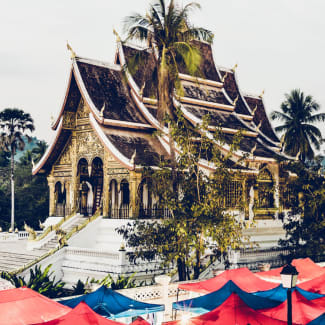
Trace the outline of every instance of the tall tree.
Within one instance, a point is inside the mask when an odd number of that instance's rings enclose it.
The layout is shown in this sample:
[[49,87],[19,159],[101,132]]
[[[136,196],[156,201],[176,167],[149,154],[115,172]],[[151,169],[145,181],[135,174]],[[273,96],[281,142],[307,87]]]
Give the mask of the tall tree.
[[[163,120],[170,121],[176,119],[175,108],[173,102],[174,90],[182,91],[178,70],[179,64],[184,64],[190,74],[194,74],[198,70],[200,63],[200,55],[193,42],[195,40],[203,40],[211,43],[213,39],[213,35],[211,31],[203,28],[193,26],[190,21],[189,16],[190,12],[194,9],[199,9],[200,5],[193,2],[188,4],[184,7],[177,5],[174,0],[171,0],[168,6],[165,0],[157,0],[149,7],[149,11],[145,16],[137,13],[125,18],[124,28],[130,40],[144,41],[152,47],[155,54],[158,84],[157,90],[158,108],[158,119],[162,122]],[[174,143],[170,127],[169,129],[169,138],[171,153],[171,163],[174,191],[177,192],[176,177],[176,163]]]
[[320,149],[320,145],[322,141],[322,135],[320,130],[313,124],[317,122],[325,121],[325,114],[321,113],[313,114],[321,108],[311,95],[305,96],[303,92],[298,89],[293,89],[290,94],[285,94],[285,100],[281,105],[281,111],[273,111],[270,117],[274,120],[279,120],[285,123],[276,127],[275,130],[280,133],[283,133],[283,143],[285,152],[292,156],[298,156],[301,161],[309,160],[314,158],[314,152],[312,145],[318,150]]
[[23,138],[23,135],[25,135],[29,141],[29,133],[34,131],[34,127],[33,120],[28,112],[27,114],[22,110],[14,108],[12,109],[8,108],[0,112],[0,147],[7,151],[11,153],[11,170],[10,174],[11,184],[11,230],[15,229],[14,228],[15,221],[14,198],[15,191],[14,188],[14,158],[17,150],[23,150],[25,145]]
[[[133,250],[129,255],[130,259],[139,259],[153,260],[158,257],[168,267],[172,264],[177,268],[179,281],[186,280],[191,277],[198,278],[204,267],[201,263],[206,250],[213,248],[217,250],[219,254],[225,255],[229,248],[236,249],[242,245],[242,232],[244,224],[233,215],[227,213],[226,208],[230,195],[231,183],[237,178],[237,182],[242,176],[239,172],[234,175],[227,167],[227,159],[216,145],[215,141],[223,142],[221,131],[216,131],[214,141],[203,135],[198,141],[199,128],[193,129],[187,127],[183,116],[179,113],[178,122],[170,124],[174,138],[180,150],[177,156],[177,176],[179,191],[179,195],[175,195],[173,190],[171,172],[168,162],[162,161],[158,169],[145,171],[144,175],[148,185],[156,196],[161,219],[149,222],[142,220],[137,220],[119,229],[119,233],[122,234],[128,245]],[[216,169],[208,173],[203,171],[201,165],[203,159]],[[239,202],[231,202],[232,206],[243,207],[242,198],[237,198]],[[163,218],[166,214],[166,209],[173,212],[174,218]],[[234,149],[238,148],[239,134],[233,145]],[[206,130],[208,126],[207,121],[202,127]]]

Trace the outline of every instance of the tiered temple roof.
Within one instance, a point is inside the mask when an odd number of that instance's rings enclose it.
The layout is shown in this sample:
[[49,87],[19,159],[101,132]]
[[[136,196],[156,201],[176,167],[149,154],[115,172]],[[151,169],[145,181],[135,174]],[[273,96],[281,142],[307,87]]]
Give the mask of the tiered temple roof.
[[[160,159],[166,159],[168,155],[168,143],[167,130],[156,119],[157,106],[156,93],[156,64],[153,51],[140,48],[118,42],[118,48],[114,64],[78,57],[73,58],[69,82],[66,93],[65,99],[58,117],[52,127],[56,132],[55,139],[42,159],[34,169],[32,173],[43,172],[48,172],[62,151],[65,144],[71,135],[72,129],[65,126],[66,116],[76,112],[81,99],[86,103],[90,111],[89,116],[90,124],[102,143],[117,160],[130,170],[139,169],[145,166],[154,166],[158,164]],[[267,116],[262,98],[259,96],[243,95],[238,85],[235,69],[220,68],[215,65],[211,46],[206,43],[196,42],[202,57],[199,74],[191,77],[183,66],[179,67],[180,77],[184,91],[183,96],[175,98],[175,104],[180,104],[185,118],[194,124],[201,124],[204,116],[209,113],[210,118],[208,132],[212,134],[217,127],[223,131],[226,142],[221,148],[225,153],[229,151],[234,135],[241,129],[243,136],[239,150],[233,153],[228,168],[239,168],[248,171],[242,162],[238,162],[242,156],[247,161],[274,162],[278,159],[286,158],[280,151],[280,142],[273,129]],[[134,72],[127,69],[135,58],[140,55],[144,62],[140,68]],[[157,136],[155,132],[158,128],[161,132],[162,136]],[[202,161],[202,166],[209,167],[206,163]]]

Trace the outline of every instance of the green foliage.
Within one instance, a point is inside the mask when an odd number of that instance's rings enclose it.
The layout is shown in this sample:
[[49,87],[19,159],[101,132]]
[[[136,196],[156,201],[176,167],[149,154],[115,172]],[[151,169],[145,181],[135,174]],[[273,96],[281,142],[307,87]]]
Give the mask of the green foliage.
[[86,293],[87,292],[85,286],[86,288],[86,284],[84,283],[79,279],[76,285],[72,287],[73,289],[73,291],[71,293],[72,296],[78,295],[82,295]]
[[312,96],[305,96],[303,92],[298,89],[293,89],[290,94],[285,94],[285,100],[281,105],[281,111],[276,111],[272,112],[271,117],[274,120],[279,120],[285,123],[275,128],[277,132],[283,133],[282,141],[284,146],[284,151],[292,156],[298,155],[301,161],[314,158],[314,152],[312,148],[312,144],[318,151],[320,149],[320,145],[322,142],[322,136],[320,130],[314,124],[317,122],[325,122],[325,113],[312,114],[319,110],[320,108],[319,104],[313,100]]
[[[47,181],[45,175],[40,175],[32,176],[32,167],[30,163],[28,166],[16,163],[15,174],[15,226],[19,229],[23,229],[24,221],[34,229],[39,229],[39,219],[42,223],[48,215],[49,198]],[[5,230],[9,229],[10,225],[10,181],[8,177],[9,169],[4,170],[2,176],[2,169],[0,168],[0,226]]]
[[[192,271],[194,279],[198,277],[202,269],[201,260],[207,249],[213,247],[221,254],[225,253],[229,247],[235,249],[240,247],[242,242],[242,230],[245,225],[234,216],[226,212],[224,203],[227,193],[226,188],[235,177],[243,177],[238,171],[235,175],[229,171],[228,166],[231,151],[228,156],[223,155],[215,143],[224,144],[221,131],[217,129],[212,140],[206,133],[201,131],[208,127],[208,117],[200,129],[189,126],[183,116],[178,112],[178,123],[169,123],[174,141],[178,144],[179,149],[175,168],[177,175],[176,179],[178,187],[176,192],[173,187],[173,170],[169,167],[169,163],[165,161],[161,162],[160,168],[155,170],[147,169],[143,176],[149,179],[153,190],[157,198],[160,207],[168,208],[172,215],[172,218],[147,222],[147,221],[138,220],[118,229],[133,252],[128,254],[131,260],[142,259],[153,260],[157,257],[164,261],[165,266],[177,265],[180,280],[185,280],[190,278]],[[202,162],[215,168],[208,174],[202,170]],[[232,145],[235,150],[240,140],[240,134]]]
[[130,276],[128,276],[118,275],[118,276],[116,280],[109,274],[101,280],[99,280],[91,279],[90,283],[96,283],[102,285],[103,285],[114,290],[124,289],[131,288],[135,288],[136,286],[135,280],[133,279],[135,275],[135,273]]
[[[144,41],[158,53],[157,60],[157,71],[153,72],[158,84],[157,90],[158,106],[157,116],[161,122],[165,117],[167,113],[170,118],[175,118],[172,98],[175,87],[181,95],[183,91],[179,77],[179,67],[182,66],[192,75],[200,76],[199,66],[201,61],[200,54],[193,41],[198,40],[203,40],[211,43],[213,39],[213,35],[209,30],[202,28],[193,26],[189,18],[190,12],[201,7],[196,3],[190,3],[183,7],[176,4],[174,0],[169,1],[168,6],[166,1],[162,0],[156,0],[150,7],[148,12],[144,15],[136,13],[125,18],[124,27],[129,39],[140,41]],[[131,72],[140,67],[141,58],[138,54],[131,63],[130,70]]]
[[290,185],[291,191],[291,196],[290,203],[291,207],[288,221],[284,227],[287,233],[286,240],[280,240],[281,245],[292,250],[293,257],[306,257],[317,258],[317,256],[325,254],[325,182],[324,175],[320,173],[322,167],[319,161],[313,161],[307,166],[301,163],[292,163],[288,166],[291,171],[297,174],[298,177],[293,180]]
[[55,283],[55,278],[53,275],[54,272],[50,272],[51,264],[42,271],[40,266],[35,266],[35,269],[30,269],[30,274],[27,282],[24,277],[13,275],[7,272],[1,272],[1,278],[5,279],[11,282],[16,288],[23,287],[27,287],[33,290],[50,298],[57,298],[63,295],[64,290],[63,289],[65,283],[60,280]]

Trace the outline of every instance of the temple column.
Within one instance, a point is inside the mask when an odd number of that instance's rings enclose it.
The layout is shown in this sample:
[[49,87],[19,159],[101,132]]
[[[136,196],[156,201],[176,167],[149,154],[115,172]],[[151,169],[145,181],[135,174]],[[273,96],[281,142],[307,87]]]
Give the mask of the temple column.
[[49,189],[49,216],[54,216],[55,214],[55,206],[56,202],[55,201],[55,181],[53,176],[49,175],[47,178]]
[[78,170],[77,172],[78,164],[77,158],[76,139],[75,132],[73,132],[73,135],[71,141],[72,153],[71,162],[72,166],[71,181],[71,211],[75,211],[74,212],[78,211],[78,206],[77,202],[79,195],[79,187]]
[[142,175],[141,173],[138,173],[134,171],[131,171],[130,174],[130,203],[131,207],[130,211],[130,215],[131,219],[132,217],[134,218],[138,216],[139,208],[139,207],[137,204],[137,192],[139,184],[141,183]]
[[70,182],[68,181],[66,182],[65,182],[66,198],[66,217],[68,214],[69,216],[71,212],[70,210],[71,206],[70,201]]
[[109,164],[108,159],[109,161],[109,154],[105,149],[104,153],[103,166],[103,181],[102,200],[102,215],[106,217],[108,217],[109,213],[109,187],[110,177],[108,174],[108,170]]

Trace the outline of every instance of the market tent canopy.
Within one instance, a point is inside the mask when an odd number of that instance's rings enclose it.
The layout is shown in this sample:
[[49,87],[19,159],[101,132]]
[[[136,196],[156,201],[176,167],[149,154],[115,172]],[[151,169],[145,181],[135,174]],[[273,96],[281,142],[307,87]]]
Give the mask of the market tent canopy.
[[[324,275],[325,277],[325,268],[322,267],[313,262],[310,258],[306,258],[302,259],[294,259],[290,264],[294,265],[299,273],[298,277],[298,281],[301,282],[308,281],[315,278]],[[259,277],[264,280],[275,281],[279,283],[281,282],[281,278],[280,273],[284,267],[279,268],[273,269],[269,271],[264,272],[260,272],[254,273]]]
[[325,274],[323,275],[308,281],[299,284],[299,287],[303,289],[308,291],[317,293],[321,294],[325,294]]
[[[282,283],[275,288],[270,290],[265,291],[261,291],[254,293],[253,294],[260,297],[263,297],[282,302],[286,300],[287,298],[287,289],[282,287]],[[295,288],[291,290],[296,290],[303,296],[308,300],[312,300],[324,297],[325,295],[320,294],[304,290],[299,287],[295,287]]]
[[60,303],[73,308],[81,302],[84,302],[92,309],[99,314],[111,318],[130,317],[134,317],[142,315],[155,312],[164,311],[164,305],[150,304],[138,301],[135,300],[118,293],[104,286],[102,286],[97,290],[91,293],[76,298],[60,301]]
[[204,293],[209,293],[218,290],[224,286],[229,280],[233,281],[238,287],[247,292],[251,292],[262,291],[271,289],[275,288],[278,284],[270,282],[263,280],[258,277],[247,268],[240,268],[225,271],[213,278],[203,281],[195,283],[190,283],[180,284],[177,288],[189,291]]
[[65,315],[53,320],[46,322],[42,322],[32,325],[90,325],[120,325],[124,324],[111,320],[107,319],[101,316],[96,313],[89,307],[85,303],[81,302],[78,306],[69,312]]
[[173,303],[173,309],[179,310],[190,311],[195,313],[202,314],[213,310],[218,307],[223,303],[230,297],[232,293],[236,293],[250,308],[255,309],[270,308],[278,305],[282,302],[265,297],[260,297],[254,294],[246,292],[242,290],[235,284],[231,281],[228,281],[222,288],[217,291],[210,293],[206,295]]
[[[292,291],[292,319],[294,323],[301,324],[307,324],[313,320],[321,316],[325,311],[325,298],[320,298],[315,300],[309,301],[305,298],[297,291]],[[276,307],[272,308],[264,309],[258,311],[267,316],[280,320],[287,321],[287,300],[282,303]]]
[[186,320],[167,322],[163,325],[208,325],[212,324],[243,325],[248,325],[246,324],[255,325],[279,325],[283,325],[288,323],[280,321],[264,315],[254,310],[249,307],[242,301],[238,295],[233,293],[229,297],[225,302],[215,309],[203,315]]
[[56,302],[28,288],[22,287],[23,288],[18,288],[0,291],[0,324],[13,325],[33,324],[34,323],[43,322],[57,318],[69,312],[71,309]]

